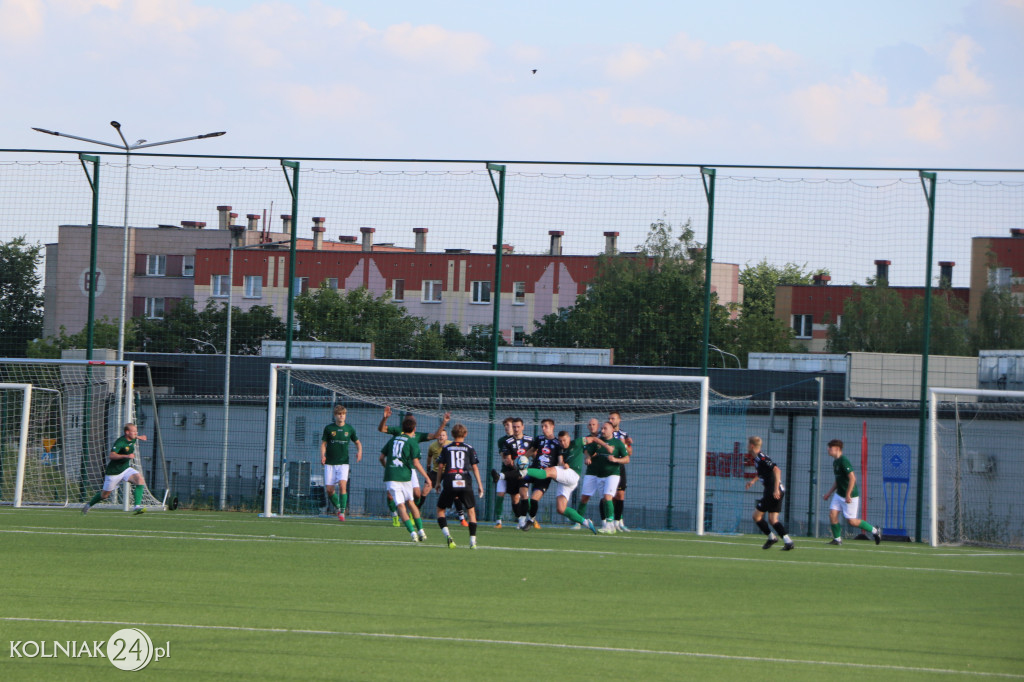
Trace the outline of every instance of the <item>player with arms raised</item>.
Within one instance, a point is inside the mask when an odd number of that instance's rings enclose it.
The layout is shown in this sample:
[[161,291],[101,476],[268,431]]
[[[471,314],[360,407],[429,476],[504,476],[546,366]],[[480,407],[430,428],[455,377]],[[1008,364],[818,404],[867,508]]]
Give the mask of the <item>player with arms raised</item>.
[[[413,434],[417,441],[417,461],[421,455],[418,443],[437,439],[444,430],[450,419],[450,413],[446,412],[442,417],[440,425],[434,433],[417,432]],[[378,431],[393,436],[402,435],[402,429],[395,427],[388,427],[387,422],[392,413],[391,406],[385,406],[382,418],[378,427]],[[414,503],[421,507],[426,494],[422,492],[418,477],[413,471],[411,479]],[[396,505],[389,494],[387,502],[392,513],[393,525],[398,528],[399,523]]]
[[384,469],[384,481],[390,499],[394,500],[401,521],[410,533],[413,541],[419,542],[427,540],[418,508],[414,501],[412,481],[414,469],[420,472],[426,481],[427,493],[430,488],[430,481],[420,461],[420,451],[416,435],[416,419],[410,415],[403,420],[402,433],[393,437],[381,450],[380,462]]

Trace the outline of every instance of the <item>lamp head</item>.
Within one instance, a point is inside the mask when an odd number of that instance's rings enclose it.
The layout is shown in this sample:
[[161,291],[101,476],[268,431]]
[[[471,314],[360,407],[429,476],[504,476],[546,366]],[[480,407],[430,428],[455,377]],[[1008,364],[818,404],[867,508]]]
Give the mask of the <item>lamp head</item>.
[[117,121],[112,121],[111,120],[110,125],[119,131],[121,126],[121,124]]

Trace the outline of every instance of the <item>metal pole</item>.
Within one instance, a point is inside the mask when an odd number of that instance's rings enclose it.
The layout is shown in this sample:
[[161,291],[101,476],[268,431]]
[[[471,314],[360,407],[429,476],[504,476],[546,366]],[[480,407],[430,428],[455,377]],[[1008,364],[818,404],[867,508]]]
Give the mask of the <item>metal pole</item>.
[[228,297],[226,315],[226,337],[224,373],[223,424],[221,474],[219,502],[218,506],[220,510],[224,510],[226,505],[229,432],[230,390],[230,370],[231,360],[233,269],[234,244],[232,240],[229,245]]
[[[92,191],[92,211],[90,239],[90,257],[87,338],[87,360],[93,360],[95,321],[95,292],[97,281],[96,273],[97,263],[97,250],[99,199],[100,160],[98,156],[79,154],[79,159],[83,166]],[[85,165],[86,160],[93,164],[93,172],[91,178]]]
[[[498,357],[500,326],[500,306],[503,264],[503,231],[506,166],[488,163],[487,168],[490,180],[498,201],[495,253],[495,282],[492,294],[493,306],[491,349],[491,369],[496,370],[498,366]],[[492,376],[490,382],[489,416],[487,441],[488,445],[485,470],[489,471],[494,468],[495,442],[494,434],[495,428],[497,392],[497,378]],[[489,487],[486,499],[488,511],[493,510],[493,494]],[[499,178],[497,184],[493,178],[496,171]]]
[[922,527],[924,492],[924,477],[926,442],[926,428],[928,413],[928,374],[930,343],[932,289],[931,285],[934,236],[936,173],[920,171],[920,178],[927,202],[928,212],[925,299],[923,329],[920,397],[919,398],[919,410],[917,486],[915,522],[915,542],[922,542]]
[[710,336],[711,290],[711,282],[713,259],[713,237],[714,197],[716,173],[715,169],[701,167],[701,173],[708,205],[707,228],[707,241],[705,247],[705,272],[704,295],[703,328],[703,341],[701,351],[701,369],[704,376],[708,375],[708,349]]
[[671,530],[673,527],[672,517],[674,509],[674,476],[676,453],[676,419],[677,415],[674,412],[671,416],[670,427],[669,456],[668,497],[668,503],[666,509],[666,528]]
[[[300,166],[298,162],[280,160],[292,197],[292,232],[290,236],[289,273],[286,330],[286,347],[285,352],[286,362],[291,362],[294,324],[294,296],[298,216],[299,172]],[[286,468],[288,461],[289,409],[291,386],[291,370],[285,369],[285,388],[283,408],[282,445],[282,452],[279,481],[280,480],[279,515],[284,515],[285,485]],[[292,177],[289,179],[287,169],[292,169]],[[273,472],[267,472],[268,480]]]

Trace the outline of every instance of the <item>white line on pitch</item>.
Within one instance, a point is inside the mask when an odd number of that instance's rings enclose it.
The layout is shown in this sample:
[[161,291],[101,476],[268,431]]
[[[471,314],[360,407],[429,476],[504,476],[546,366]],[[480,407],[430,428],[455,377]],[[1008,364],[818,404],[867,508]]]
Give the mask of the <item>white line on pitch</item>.
[[10,622],[30,622],[81,625],[109,625],[154,628],[168,628],[286,634],[412,640],[450,643],[513,646],[525,646],[541,648],[675,657],[711,659],[716,660],[792,664],[885,671],[1024,679],[1024,675],[1007,673],[848,662],[820,660],[746,656],[696,652],[570,644],[560,643],[451,637],[428,635],[280,628],[258,628],[254,627],[165,623],[148,623],[96,620],[53,619],[3,616],[0,620]]

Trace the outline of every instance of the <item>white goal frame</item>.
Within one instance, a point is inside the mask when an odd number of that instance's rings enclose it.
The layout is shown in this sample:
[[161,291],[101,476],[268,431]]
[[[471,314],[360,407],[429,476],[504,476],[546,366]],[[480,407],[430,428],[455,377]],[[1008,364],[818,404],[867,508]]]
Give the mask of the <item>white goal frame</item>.
[[939,546],[938,525],[938,405],[941,396],[1006,397],[1024,400],[1024,391],[1008,391],[985,389],[939,388],[928,388],[928,428],[929,432],[928,453],[929,471],[930,475],[929,484],[929,507],[930,515],[929,524],[930,546],[935,547]]
[[[559,378],[606,381],[642,381],[699,384],[699,420],[697,446],[697,484],[695,518],[697,535],[704,535],[705,486],[710,384],[708,377],[694,376],[633,374],[484,370],[467,369],[461,370],[425,368],[348,366],[312,364],[271,363],[269,372],[267,429],[263,517],[268,518],[276,516],[273,510],[273,478],[276,439],[278,378],[281,371],[332,371],[373,374],[393,374],[435,376],[456,376],[517,379],[541,379],[552,381]],[[283,470],[280,480],[284,480]]]
[[27,453],[28,437],[31,408],[32,384],[0,383],[0,389],[22,391],[22,398],[23,402],[19,435],[16,476],[14,492],[13,506],[17,508],[22,506],[22,491],[24,479],[24,470]]
[[[147,368],[146,363],[124,360],[48,359],[18,358],[0,358],[0,364],[14,366],[18,365],[33,366],[88,366],[98,368],[114,368],[122,375],[115,378],[120,389],[125,386],[123,401],[119,406],[121,412],[115,415],[116,421],[121,425],[135,421],[134,391],[136,366]],[[22,413],[22,443],[19,447],[18,460],[13,508],[24,507],[23,495],[25,462],[27,457],[27,438],[28,418],[31,413],[29,403],[32,390],[39,391],[45,390],[30,384],[13,383],[0,386],[31,386],[26,396],[27,401]],[[170,490],[166,491],[162,500],[154,497],[147,480],[146,490],[150,500],[143,503],[146,508],[152,510],[167,510],[166,499]],[[119,507],[126,511],[131,508],[129,491],[132,486],[127,481],[121,486]],[[104,507],[115,508],[112,495],[111,503],[101,503]],[[159,447],[158,443],[154,441],[154,447]]]

